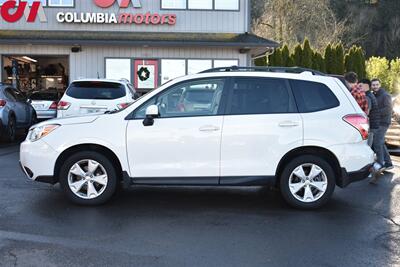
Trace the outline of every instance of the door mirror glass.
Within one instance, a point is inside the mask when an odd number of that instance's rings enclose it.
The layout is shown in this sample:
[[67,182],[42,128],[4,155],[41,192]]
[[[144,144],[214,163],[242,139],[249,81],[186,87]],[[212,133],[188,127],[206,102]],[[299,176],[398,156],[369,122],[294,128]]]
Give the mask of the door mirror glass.
[[151,106],[147,107],[146,112],[146,117],[158,117],[159,115],[159,110],[157,105],[149,105]]

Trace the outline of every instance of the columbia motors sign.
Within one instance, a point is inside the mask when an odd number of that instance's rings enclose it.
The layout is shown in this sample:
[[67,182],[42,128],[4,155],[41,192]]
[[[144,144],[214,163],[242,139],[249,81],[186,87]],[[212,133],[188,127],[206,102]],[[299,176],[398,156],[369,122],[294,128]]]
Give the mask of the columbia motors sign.
[[[176,14],[161,14],[148,12],[144,13],[136,12],[128,12],[131,10],[141,9],[142,7],[141,0],[92,0],[95,5],[101,8],[105,9],[113,7],[115,5],[119,6],[119,13],[97,12],[58,12],[56,15],[56,19],[59,23],[78,24],[123,24],[146,25],[175,25],[177,20]],[[27,23],[32,23],[38,20],[43,23],[47,22],[47,19],[45,11],[40,1],[32,1],[31,5],[24,1],[20,0],[18,5],[16,0],[7,0],[0,8],[0,13],[5,22],[13,23],[19,21],[23,18],[25,19]]]

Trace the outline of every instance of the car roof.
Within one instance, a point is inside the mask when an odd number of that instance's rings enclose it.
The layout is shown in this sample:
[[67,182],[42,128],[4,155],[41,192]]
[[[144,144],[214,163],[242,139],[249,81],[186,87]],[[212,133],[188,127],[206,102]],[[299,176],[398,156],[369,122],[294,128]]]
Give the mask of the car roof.
[[254,71],[243,71],[245,72],[237,71],[228,71],[224,72],[208,72],[188,75],[176,78],[173,83],[188,81],[189,80],[204,78],[239,77],[255,77],[278,78],[293,79],[300,80],[318,82],[326,82],[331,81],[338,78],[329,76],[315,75],[312,73],[307,71],[300,73],[292,73],[276,72]]

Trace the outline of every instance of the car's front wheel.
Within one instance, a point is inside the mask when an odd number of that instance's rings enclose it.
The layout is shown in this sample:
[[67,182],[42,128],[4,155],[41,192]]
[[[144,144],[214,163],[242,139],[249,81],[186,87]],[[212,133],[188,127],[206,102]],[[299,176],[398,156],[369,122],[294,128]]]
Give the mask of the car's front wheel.
[[68,158],[62,166],[60,172],[60,183],[63,190],[67,197],[74,203],[82,205],[99,205],[108,201],[114,194],[117,188],[117,175],[112,163],[107,157],[97,152],[79,152]]
[[336,185],[334,172],[331,166],[323,159],[313,155],[305,155],[294,159],[286,165],[280,178],[280,187],[283,198],[293,207],[304,209],[314,209],[323,206],[331,197]]

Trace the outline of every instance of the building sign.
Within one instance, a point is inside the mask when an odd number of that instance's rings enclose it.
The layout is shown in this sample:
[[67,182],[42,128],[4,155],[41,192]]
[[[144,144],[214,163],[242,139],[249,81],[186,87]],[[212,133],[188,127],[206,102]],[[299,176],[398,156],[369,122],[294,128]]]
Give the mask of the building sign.
[[[113,13],[96,12],[98,13],[88,12],[58,12],[56,16],[58,22],[63,23],[95,24],[121,24],[154,25],[175,25],[177,18],[176,14],[162,14],[146,12],[148,13],[131,13],[127,12]],[[107,8],[112,7],[116,2],[120,8],[127,9],[131,3],[134,9],[140,9],[142,6],[140,0],[93,0],[96,5],[102,8]]]
[[[148,12],[142,13],[121,12],[117,13],[95,12],[67,12],[61,11],[56,14],[56,19],[59,23],[80,24],[124,24],[147,25],[175,25],[177,20],[176,14],[161,14]],[[47,22],[45,11],[40,1],[33,1],[30,6],[27,1],[19,1],[19,5],[16,0],[9,0],[4,2],[0,8],[0,15],[6,22],[13,23],[19,21],[23,16],[28,23],[34,23],[38,17],[40,22]],[[135,9],[143,8],[140,0],[93,0],[94,4],[102,8],[110,8],[115,4],[119,5],[120,9],[126,10],[131,6]]]
[[4,2],[0,8],[0,12],[1,16],[6,22],[13,23],[19,21],[23,16],[29,24],[35,22],[37,17],[39,17],[40,22],[48,22],[43,8],[40,1],[34,1],[30,7],[26,1],[20,1],[19,6],[15,0],[9,0]]

